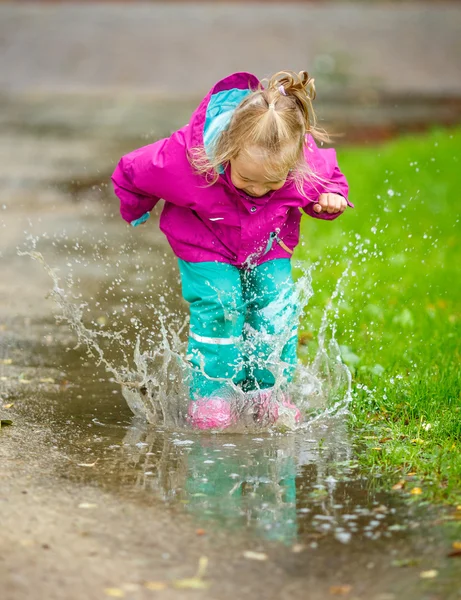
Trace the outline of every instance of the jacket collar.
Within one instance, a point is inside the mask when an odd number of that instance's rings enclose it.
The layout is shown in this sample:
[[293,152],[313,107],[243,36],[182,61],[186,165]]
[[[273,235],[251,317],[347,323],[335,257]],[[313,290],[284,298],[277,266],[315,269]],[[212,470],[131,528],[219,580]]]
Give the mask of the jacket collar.
[[[220,119],[223,127],[227,126],[228,122],[223,116],[227,111],[231,115],[233,111],[243,98],[245,94],[240,94],[238,90],[250,92],[258,87],[259,83],[259,79],[253,74],[245,72],[237,72],[217,82],[201,102],[193,114],[189,123],[187,144],[189,149],[200,147],[204,147],[205,139],[204,141],[205,126],[212,127],[214,118]],[[234,89],[234,93],[226,94],[220,94],[223,92],[232,92]],[[219,94],[221,95],[222,103],[219,104]],[[219,124],[215,131],[219,133]],[[213,110],[215,114],[211,114]]]

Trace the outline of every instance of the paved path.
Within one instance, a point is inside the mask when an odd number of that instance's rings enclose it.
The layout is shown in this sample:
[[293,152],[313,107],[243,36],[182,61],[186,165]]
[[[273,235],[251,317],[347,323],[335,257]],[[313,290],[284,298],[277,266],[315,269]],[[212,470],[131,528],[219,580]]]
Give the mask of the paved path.
[[362,88],[371,86],[394,93],[453,94],[461,95],[461,6],[442,2],[432,6],[428,3],[365,5],[361,3],[336,3],[321,5],[280,3],[272,5],[262,4],[164,3],[41,5],[0,4],[0,91],[51,90],[81,91],[96,90],[143,90],[160,94],[185,93],[194,95],[208,89],[211,83],[226,73],[238,70],[249,70],[263,76],[282,68],[309,69],[323,82]]

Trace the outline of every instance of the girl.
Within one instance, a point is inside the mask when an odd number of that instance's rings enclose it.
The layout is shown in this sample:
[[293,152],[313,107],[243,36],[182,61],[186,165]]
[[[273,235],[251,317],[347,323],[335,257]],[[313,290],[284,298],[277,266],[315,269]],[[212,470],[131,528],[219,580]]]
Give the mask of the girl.
[[[292,379],[296,363],[296,310],[289,260],[299,239],[301,209],[310,216],[330,220],[340,215],[347,206],[348,183],[338,168],[334,149],[317,149],[314,138],[324,140],[327,136],[317,130],[312,101],[315,97],[314,80],[303,72],[278,72],[263,86],[255,76],[248,73],[236,73],[218,82],[200,104],[187,125],[167,138],[132,152],[122,158],[112,177],[116,194],[121,200],[121,216],[134,226],[144,222],[161,197],[165,202],[159,223],[179,261],[183,295],[190,304],[190,324],[188,357],[191,367],[189,422],[196,429],[223,429],[233,424],[236,418],[230,400],[237,386],[251,398],[255,420],[275,422],[278,417],[277,404],[274,400],[274,386],[282,370],[287,385]],[[301,415],[284,390],[281,401],[284,410],[297,422]]]

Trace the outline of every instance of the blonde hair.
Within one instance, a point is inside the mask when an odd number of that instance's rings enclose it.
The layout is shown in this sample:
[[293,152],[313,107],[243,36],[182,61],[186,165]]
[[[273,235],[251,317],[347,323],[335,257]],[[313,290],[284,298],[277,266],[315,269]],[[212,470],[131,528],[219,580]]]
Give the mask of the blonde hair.
[[314,175],[304,159],[304,147],[307,142],[307,133],[320,141],[330,141],[326,132],[318,128],[316,117],[312,104],[316,96],[314,80],[305,72],[280,71],[267,80],[267,86],[263,87],[263,82],[240,103],[235,110],[228,127],[219,135],[207,153],[204,147],[194,148],[189,152],[189,160],[196,171],[205,176],[210,185],[217,181],[221,169],[240,153],[255,147],[267,153],[265,164],[268,178],[273,181],[285,179],[288,173],[299,191],[303,193],[305,181]]

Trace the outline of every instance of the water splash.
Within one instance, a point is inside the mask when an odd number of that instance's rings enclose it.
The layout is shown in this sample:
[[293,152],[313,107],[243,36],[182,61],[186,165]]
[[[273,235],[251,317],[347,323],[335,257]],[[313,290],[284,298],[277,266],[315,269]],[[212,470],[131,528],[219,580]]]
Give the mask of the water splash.
[[[70,287],[71,277],[67,278],[66,287],[61,283],[56,270],[49,266],[41,253],[34,249],[17,251],[22,256],[27,256],[40,263],[54,284],[49,294],[59,308],[58,319],[66,322],[77,335],[77,347],[84,347],[88,357],[104,367],[121,387],[122,393],[133,413],[153,424],[175,430],[187,428],[188,382],[189,366],[185,358],[187,343],[186,339],[188,320],[184,319],[181,325],[174,321],[164,305],[156,306],[157,328],[156,335],[147,336],[142,328],[132,341],[126,327],[119,330],[92,327],[84,322],[85,312],[88,308],[88,302],[78,302]],[[317,341],[319,350],[311,364],[298,363],[293,383],[289,385],[291,397],[303,414],[304,422],[301,427],[316,420],[345,412],[351,399],[351,377],[349,369],[344,365],[335,335],[343,284],[349,273],[349,265],[338,280],[334,291],[324,311]],[[279,415],[277,429],[295,429],[293,414],[284,407],[281,401],[282,389],[286,387],[284,372],[289,365],[280,359],[281,350],[290,335],[289,331],[278,339],[268,360],[276,381],[272,401],[277,404]],[[270,424],[253,421],[252,396],[230,383],[234,411],[239,417],[237,425],[225,431],[231,433],[267,430]],[[300,318],[313,294],[311,269],[306,269],[295,285],[296,320]]]

